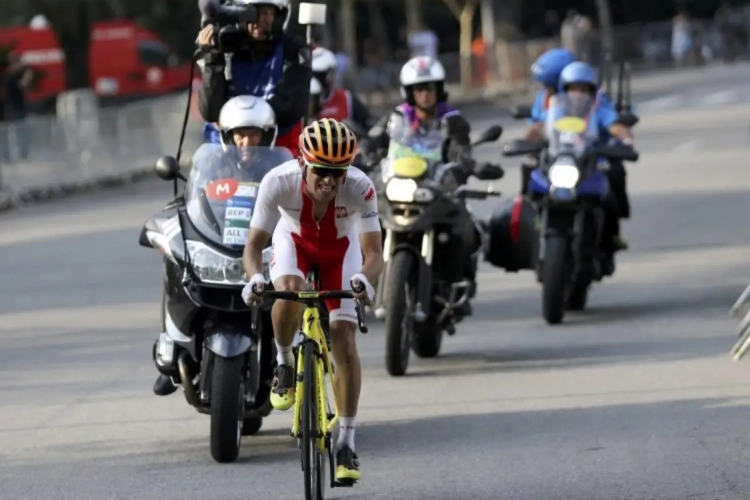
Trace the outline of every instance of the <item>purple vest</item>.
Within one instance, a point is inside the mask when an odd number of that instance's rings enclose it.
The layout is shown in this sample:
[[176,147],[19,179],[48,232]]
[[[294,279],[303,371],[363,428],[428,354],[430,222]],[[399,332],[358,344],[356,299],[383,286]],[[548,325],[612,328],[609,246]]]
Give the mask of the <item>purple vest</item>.
[[[396,109],[402,113],[411,127],[415,129],[419,127],[419,120],[415,107],[407,103],[401,103]],[[435,119],[439,121],[445,117],[460,114],[460,111],[443,102],[438,102]]]

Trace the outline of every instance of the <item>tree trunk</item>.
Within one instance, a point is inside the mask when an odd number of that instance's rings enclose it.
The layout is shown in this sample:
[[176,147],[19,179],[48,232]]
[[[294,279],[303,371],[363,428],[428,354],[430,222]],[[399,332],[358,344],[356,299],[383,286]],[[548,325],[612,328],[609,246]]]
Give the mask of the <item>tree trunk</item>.
[[406,4],[406,11],[407,29],[411,31],[417,30],[423,24],[421,12],[420,8],[421,0],[405,0]]
[[36,0],[32,2],[34,11],[43,15],[47,18],[56,34],[65,57],[67,77],[67,88],[70,90],[89,87],[88,64],[88,54],[91,28],[94,18],[94,12],[95,5],[86,0],[69,0],[64,5],[52,0]]
[[344,52],[348,55],[350,62],[350,68],[352,72],[357,72],[357,48],[356,37],[355,0],[342,0],[342,12],[341,21],[342,19],[343,46]]
[[391,56],[391,52],[390,47],[387,42],[388,40],[388,34],[384,18],[380,7],[382,2],[379,0],[368,0],[368,13],[370,24],[370,34],[382,47],[386,47],[382,55],[387,58]]
[[473,20],[477,5],[476,0],[467,0],[460,12],[459,20],[460,24],[460,44],[461,66],[461,83],[462,87],[467,88],[471,87],[472,81],[472,50],[473,28]]

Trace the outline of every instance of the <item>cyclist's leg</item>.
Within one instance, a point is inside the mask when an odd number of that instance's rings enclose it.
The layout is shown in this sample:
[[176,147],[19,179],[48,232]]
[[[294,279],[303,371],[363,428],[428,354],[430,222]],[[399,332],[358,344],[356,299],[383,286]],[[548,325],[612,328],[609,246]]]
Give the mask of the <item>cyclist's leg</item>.
[[[337,404],[340,414],[336,477],[340,480],[357,481],[360,477],[358,457],[355,452],[354,437],[356,425],[356,417],[361,387],[361,367],[355,340],[357,321],[355,306],[353,300],[329,300],[326,304],[329,311],[332,351],[336,367],[334,382],[336,386]],[[318,263],[323,287],[330,290],[351,290],[350,280],[352,276],[360,271],[362,266],[362,255],[357,234],[349,238],[349,244],[344,254]]]
[[[297,302],[284,300],[276,300],[273,306],[271,314],[277,350],[277,361],[278,365],[274,373],[271,396],[270,400],[274,408],[281,411],[287,410],[293,406],[295,398],[294,392],[295,378],[294,356],[292,350],[293,339],[300,323],[300,316],[303,306]],[[309,264],[305,255],[293,239],[291,234],[287,231],[277,229],[273,235],[273,253],[270,270],[270,277],[276,291],[298,291],[304,289],[306,275],[309,270]]]

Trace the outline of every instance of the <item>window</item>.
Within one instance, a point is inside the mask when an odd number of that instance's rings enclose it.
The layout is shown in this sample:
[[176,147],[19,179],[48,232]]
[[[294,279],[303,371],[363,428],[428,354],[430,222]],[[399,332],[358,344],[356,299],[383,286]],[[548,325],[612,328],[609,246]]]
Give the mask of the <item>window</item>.
[[157,41],[142,41],[138,43],[138,51],[139,59],[143,64],[162,67],[166,67],[170,65],[171,60],[170,56],[171,56],[169,49],[162,43]]

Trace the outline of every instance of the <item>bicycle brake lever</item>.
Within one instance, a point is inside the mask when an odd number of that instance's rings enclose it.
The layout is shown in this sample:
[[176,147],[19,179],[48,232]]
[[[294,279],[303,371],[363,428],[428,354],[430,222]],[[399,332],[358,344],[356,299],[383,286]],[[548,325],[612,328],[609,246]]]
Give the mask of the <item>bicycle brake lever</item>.
[[356,300],[356,305],[355,309],[357,314],[358,326],[361,332],[364,334],[368,333],[369,330],[364,320],[364,315],[362,301],[360,300]]
[[258,334],[259,322],[260,312],[259,310],[260,308],[258,304],[253,304],[251,310],[251,326],[253,333]]

